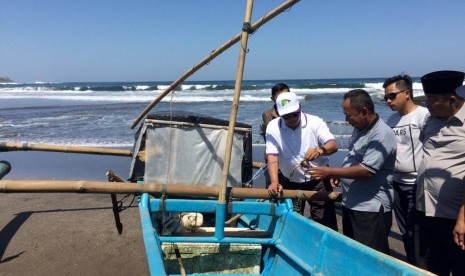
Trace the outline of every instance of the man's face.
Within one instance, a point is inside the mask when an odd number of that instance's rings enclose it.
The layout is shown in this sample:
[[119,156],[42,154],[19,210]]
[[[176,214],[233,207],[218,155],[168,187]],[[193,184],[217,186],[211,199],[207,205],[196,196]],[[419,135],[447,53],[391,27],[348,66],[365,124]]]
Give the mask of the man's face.
[[355,128],[359,130],[363,129],[367,124],[367,121],[363,112],[364,111],[356,111],[358,110],[352,108],[350,103],[350,99],[345,99],[343,102],[343,111],[345,116],[345,120]]
[[287,114],[281,117],[285,123],[288,127],[294,129],[298,127],[299,125],[301,117],[301,113],[300,108],[298,111],[293,113]]
[[396,111],[402,110],[404,107],[406,102],[406,98],[409,92],[408,90],[401,90],[397,88],[395,83],[392,83],[385,88],[385,94],[384,99],[389,107],[393,110]]
[[446,93],[446,95],[442,94],[425,94],[426,100],[426,106],[428,109],[432,117],[443,118],[448,118],[452,116],[452,108],[450,98]]

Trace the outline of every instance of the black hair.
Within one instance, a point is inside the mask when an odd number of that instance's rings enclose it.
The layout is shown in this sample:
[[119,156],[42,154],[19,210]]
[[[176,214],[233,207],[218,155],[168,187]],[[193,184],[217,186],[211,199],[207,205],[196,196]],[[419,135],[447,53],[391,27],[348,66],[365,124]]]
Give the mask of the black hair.
[[351,90],[344,94],[344,100],[349,99],[350,99],[350,102],[351,108],[355,109],[358,111],[365,107],[370,113],[374,113],[374,105],[369,93],[362,89],[353,89],[355,90]]
[[388,78],[384,81],[383,88],[385,88],[393,83],[395,83],[395,87],[399,89],[399,91],[401,91],[408,90],[411,98],[413,98],[412,78],[408,75],[406,74],[401,74]]
[[273,86],[271,90],[272,91],[272,95],[273,99],[275,97],[277,93],[287,90],[288,91],[290,91],[289,87],[286,84],[282,83],[277,83],[277,84]]

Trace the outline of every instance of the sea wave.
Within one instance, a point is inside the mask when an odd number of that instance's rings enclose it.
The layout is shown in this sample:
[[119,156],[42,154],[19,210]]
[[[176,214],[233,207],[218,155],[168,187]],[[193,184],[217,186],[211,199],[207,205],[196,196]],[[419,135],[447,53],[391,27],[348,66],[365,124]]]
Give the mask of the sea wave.
[[[76,91],[113,92],[136,91],[165,91],[170,87],[171,83],[167,82],[65,82],[61,83],[53,82],[37,82],[33,83],[3,83],[0,87],[0,93],[4,92],[51,91]],[[283,82],[289,85],[291,91],[302,92],[325,93],[338,93],[352,89],[360,88],[370,90],[382,91],[383,79],[330,79],[328,80],[284,80]],[[188,82],[186,81],[175,88],[174,91],[235,91],[235,81],[203,81]],[[279,81],[261,80],[247,80],[242,82],[241,91],[265,91],[269,93],[272,86]],[[417,81],[413,84],[414,90],[422,90],[421,82]]]

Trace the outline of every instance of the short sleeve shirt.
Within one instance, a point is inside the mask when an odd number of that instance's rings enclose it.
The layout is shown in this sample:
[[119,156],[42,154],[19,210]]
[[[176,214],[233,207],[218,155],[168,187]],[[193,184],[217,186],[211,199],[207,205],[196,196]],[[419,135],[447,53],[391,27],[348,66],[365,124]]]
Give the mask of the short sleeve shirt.
[[[276,118],[269,123],[266,130],[266,155],[279,155],[279,167],[284,176],[288,178],[293,182],[301,183],[310,180],[305,175],[300,165],[304,158],[306,151],[311,148],[322,146],[331,140],[335,140],[335,137],[331,133],[326,123],[319,117],[312,115],[301,113],[301,118],[300,125],[295,129],[289,128],[281,118]],[[317,166],[327,165],[329,161],[328,156],[322,156],[311,162]]]
[[445,120],[432,117],[426,123],[423,133],[423,144],[424,156],[418,172],[417,205],[417,209],[424,212],[428,216],[456,219],[460,208],[465,191],[465,124],[465,103],[460,110],[449,120]]
[[417,176],[417,172],[423,156],[423,145],[419,138],[420,137],[420,133],[429,117],[429,112],[427,108],[418,105],[414,111],[402,116],[397,112],[390,116],[387,123],[393,130],[397,140],[396,162],[394,172],[394,181],[405,184],[415,184]]
[[348,155],[343,161],[342,167],[349,167],[358,165],[362,166],[373,174],[371,178],[355,179],[341,179],[343,195],[343,204],[345,207],[353,210],[371,212],[378,212],[382,204],[385,212],[390,211],[393,200],[392,173],[395,163],[397,143],[392,129],[377,117],[377,121],[363,130],[354,129],[350,142]]

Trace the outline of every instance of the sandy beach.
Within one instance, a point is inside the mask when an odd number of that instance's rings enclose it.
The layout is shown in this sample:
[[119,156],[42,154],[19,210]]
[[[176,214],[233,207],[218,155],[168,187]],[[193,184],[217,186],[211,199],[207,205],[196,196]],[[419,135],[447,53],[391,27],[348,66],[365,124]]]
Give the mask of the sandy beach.
[[[63,194],[0,194],[0,275],[149,275],[141,232],[139,214],[136,200],[131,207],[120,213],[123,230],[121,235],[116,231],[110,195],[74,194]],[[123,178],[127,178],[128,174],[130,158],[92,155],[39,152],[9,152],[0,154],[0,159],[9,161],[12,165],[12,171],[3,179],[47,179],[90,180],[106,181],[105,172],[110,168]],[[125,206],[129,205],[132,196],[125,201]],[[119,195],[120,200],[124,195]]]
[[[0,275],[149,275],[142,237],[137,202],[120,214],[124,229],[120,236],[117,232],[111,207],[110,195],[74,194],[0,194]],[[8,152],[0,154],[0,159],[9,161],[12,165],[12,171],[3,179],[38,179],[87,180],[106,181],[105,173],[111,169],[124,179],[128,177],[130,165],[130,158],[80,154],[41,152]],[[390,241],[393,256],[404,260],[404,252],[396,224],[394,223]],[[129,205],[132,196],[125,201],[125,206]],[[119,195],[118,200],[124,196]]]

